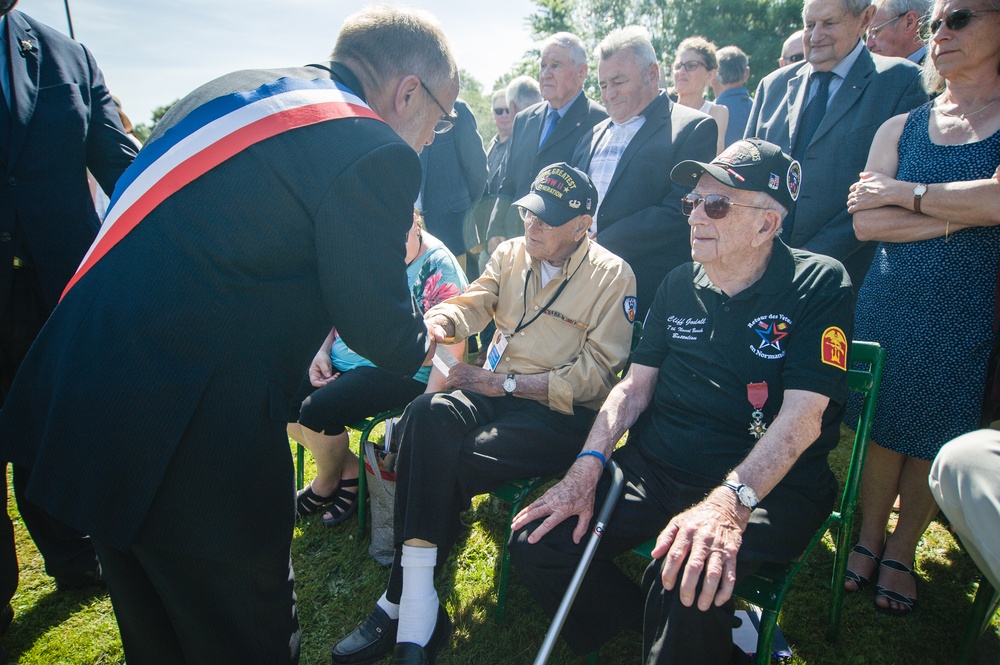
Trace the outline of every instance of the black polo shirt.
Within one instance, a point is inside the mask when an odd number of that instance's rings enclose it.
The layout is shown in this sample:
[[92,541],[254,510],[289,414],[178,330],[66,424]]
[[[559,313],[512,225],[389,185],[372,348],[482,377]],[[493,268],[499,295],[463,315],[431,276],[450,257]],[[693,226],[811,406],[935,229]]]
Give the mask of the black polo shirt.
[[823,416],[821,434],[780,484],[809,496],[828,492],[833,480],[826,455],[838,442],[840,421],[847,390],[846,352],[853,333],[854,297],[848,275],[840,263],[828,257],[791,249],[776,239],[770,262],[760,280],[731,298],[711,283],[700,263],[689,263],[676,268],[661,282],[633,362],[660,369],[653,401],[638,428],[637,445],[682,477],[715,485],[745,458],[757,440],[749,432],[754,408],[749,401],[747,385],[766,381],[767,397],[763,409],[765,423],[770,424],[780,410],[785,389],[805,390],[828,396],[831,401]]

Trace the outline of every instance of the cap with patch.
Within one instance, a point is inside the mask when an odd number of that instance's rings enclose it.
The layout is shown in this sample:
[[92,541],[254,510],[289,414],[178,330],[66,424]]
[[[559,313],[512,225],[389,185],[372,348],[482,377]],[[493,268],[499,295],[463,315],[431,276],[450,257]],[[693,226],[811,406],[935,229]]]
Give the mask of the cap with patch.
[[543,168],[534,181],[528,194],[513,203],[517,206],[529,210],[549,226],[561,226],[580,215],[587,214],[592,215],[597,206],[598,198],[597,190],[589,176],[584,172],[571,166],[564,162],[559,162]]
[[791,211],[799,195],[802,176],[801,164],[784,153],[777,145],[758,138],[739,140],[727,148],[710,163],[706,163],[689,160],[678,163],[672,170],[670,176],[675,183],[691,187],[695,186],[702,175],[707,173],[722,184],[741,190],[763,192],[768,194],[787,209]]

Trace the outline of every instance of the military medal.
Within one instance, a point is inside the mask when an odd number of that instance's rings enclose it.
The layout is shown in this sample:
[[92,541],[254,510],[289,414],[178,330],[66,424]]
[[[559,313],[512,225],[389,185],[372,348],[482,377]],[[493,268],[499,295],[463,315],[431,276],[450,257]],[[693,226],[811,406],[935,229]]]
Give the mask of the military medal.
[[763,422],[764,414],[762,409],[768,398],[768,387],[766,382],[747,383],[747,396],[750,403],[754,409],[751,415],[752,421],[748,429],[750,433],[757,441],[763,436],[767,429],[767,425]]

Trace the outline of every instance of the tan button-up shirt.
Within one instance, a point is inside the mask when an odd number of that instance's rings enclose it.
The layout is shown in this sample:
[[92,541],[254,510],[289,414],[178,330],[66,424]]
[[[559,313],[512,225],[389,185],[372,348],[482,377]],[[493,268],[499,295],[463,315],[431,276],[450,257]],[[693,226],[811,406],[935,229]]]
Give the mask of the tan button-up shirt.
[[483,274],[465,292],[430,309],[424,318],[444,314],[454,325],[458,341],[482,330],[492,318],[496,320],[497,331],[494,341],[502,334],[509,341],[496,369],[496,373],[533,374],[548,373],[548,396],[544,403],[556,412],[571,414],[575,405],[598,410],[607,396],[628,357],[636,306],[636,284],[632,270],[624,260],[586,238],[545,287],[541,287],[541,263],[527,254],[523,236],[502,243],[490,259]]

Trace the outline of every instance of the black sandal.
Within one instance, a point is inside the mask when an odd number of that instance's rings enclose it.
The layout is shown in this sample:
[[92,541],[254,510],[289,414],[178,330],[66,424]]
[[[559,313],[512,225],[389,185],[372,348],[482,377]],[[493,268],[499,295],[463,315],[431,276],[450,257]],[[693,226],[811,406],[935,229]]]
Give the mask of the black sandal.
[[297,518],[304,518],[324,510],[337,496],[336,491],[333,495],[326,497],[321,496],[314,492],[311,484],[297,493]]
[[[881,585],[876,585],[876,591],[875,600],[881,597],[904,606],[895,610],[891,605],[883,607],[875,603],[876,611],[896,617],[906,617],[916,608],[917,599],[889,589]],[[897,560],[883,559],[879,565],[896,571],[906,573],[916,581],[916,576],[913,570]]]
[[324,514],[323,523],[327,526],[334,526],[341,523],[350,517],[357,508],[358,489],[352,492],[345,491],[345,488],[358,488],[359,484],[359,478],[345,479],[341,478],[340,485],[331,500],[332,504],[328,506],[329,518]]
[[[864,577],[852,570],[848,569],[845,572],[845,581],[851,581],[855,583],[856,589],[852,591],[845,588],[848,593],[860,592],[872,583],[869,579]],[[881,558],[862,545],[858,544],[853,547],[851,551],[858,554],[871,559],[875,562],[875,570],[877,573],[878,567],[881,563]]]

